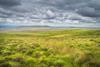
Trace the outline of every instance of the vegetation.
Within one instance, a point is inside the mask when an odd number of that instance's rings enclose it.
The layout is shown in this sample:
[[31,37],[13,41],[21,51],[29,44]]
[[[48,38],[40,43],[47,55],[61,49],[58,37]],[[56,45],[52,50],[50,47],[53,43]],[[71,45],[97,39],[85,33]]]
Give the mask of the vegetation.
[[0,33],[0,67],[100,67],[100,30],[91,30],[78,29],[74,30],[60,30],[44,31],[38,32],[40,31],[32,32],[10,32]]

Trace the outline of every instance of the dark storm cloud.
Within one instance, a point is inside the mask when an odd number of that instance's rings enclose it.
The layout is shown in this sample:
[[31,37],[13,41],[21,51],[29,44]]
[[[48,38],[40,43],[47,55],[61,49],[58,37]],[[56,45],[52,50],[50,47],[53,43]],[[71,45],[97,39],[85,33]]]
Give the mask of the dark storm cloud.
[[20,1],[18,0],[0,0],[0,6],[5,7],[11,7],[15,6],[20,5]]
[[79,10],[76,12],[84,16],[91,17],[100,17],[100,1],[98,0],[91,0],[91,1],[87,3],[88,4],[83,7],[79,8],[76,8]]
[[32,0],[30,1],[32,2],[38,6],[41,5],[43,5],[39,7],[43,7],[48,6],[50,7],[54,7],[55,9],[68,11],[71,10],[75,12],[75,10],[77,10],[76,13],[80,13],[78,14],[89,17],[100,17],[100,1],[98,0],[36,0],[32,1]]
[[0,0],[0,18],[6,18],[10,17],[14,14],[13,11],[14,7],[16,10],[16,6],[21,5],[21,4],[20,0]]
[[96,9],[92,7],[93,8],[89,7],[86,7],[78,9],[77,13],[78,13],[84,16],[93,17],[100,17],[100,10],[96,10]]
[[[10,17],[14,15],[16,15],[18,7],[17,9],[17,7],[21,5],[21,0],[0,0],[0,18],[6,18]],[[14,10],[15,9],[17,10]]]
[[[100,1],[96,0],[0,0],[0,6],[5,7],[11,7],[19,5],[20,6],[12,9],[13,10],[17,12],[17,11],[20,12],[31,11],[32,13],[32,9],[35,11],[33,12],[37,11],[36,14],[40,9],[41,7],[41,9],[44,8],[45,9],[46,7],[50,8],[48,7],[52,7],[54,8],[50,10],[55,10],[55,9],[68,11],[71,10],[75,12],[76,9],[77,11],[76,12],[84,16],[95,17],[99,17],[100,15],[99,14],[100,10],[99,12],[100,8]],[[34,10],[35,7],[37,9]],[[40,12],[42,12],[41,10]],[[91,8],[93,9],[90,9]]]
[[[78,6],[76,7],[78,7],[82,5],[83,5],[83,2],[85,4],[89,2],[91,0],[38,0],[40,1],[35,1],[38,3],[43,5],[47,5],[52,6],[56,8],[63,9],[67,9],[68,7],[72,7],[74,10],[74,7]],[[74,6],[72,6],[72,5],[73,5]],[[69,9],[70,9],[70,8],[69,8]]]

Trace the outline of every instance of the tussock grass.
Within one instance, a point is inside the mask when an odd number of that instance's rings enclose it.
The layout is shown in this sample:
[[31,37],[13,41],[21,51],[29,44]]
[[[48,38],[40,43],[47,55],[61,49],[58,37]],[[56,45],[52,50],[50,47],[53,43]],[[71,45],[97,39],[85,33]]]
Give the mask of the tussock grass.
[[100,30],[86,30],[84,29],[80,30],[76,29],[78,30],[54,30],[50,31],[32,32],[12,32],[0,33],[0,67],[100,67]]

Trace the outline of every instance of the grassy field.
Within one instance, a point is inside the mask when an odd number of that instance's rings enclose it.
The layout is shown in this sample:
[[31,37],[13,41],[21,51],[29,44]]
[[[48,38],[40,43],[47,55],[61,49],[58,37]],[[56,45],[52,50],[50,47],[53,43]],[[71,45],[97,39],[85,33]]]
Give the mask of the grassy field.
[[40,31],[32,32],[10,32],[0,33],[0,67],[100,67],[100,30],[95,30],[78,29],[74,30],[60,30],[44,31],[38,32]]

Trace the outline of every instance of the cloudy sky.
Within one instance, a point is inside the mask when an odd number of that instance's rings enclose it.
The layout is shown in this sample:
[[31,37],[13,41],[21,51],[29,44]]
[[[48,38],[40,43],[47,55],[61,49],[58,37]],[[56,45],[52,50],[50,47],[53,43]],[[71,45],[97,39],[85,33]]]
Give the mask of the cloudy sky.
[[99,25],[100,19],[100,0],[0,0],[0,24],[14,24],[18,25],[18,24],[35,25],[41,25],[58,26],[99,26],[100,24]]

